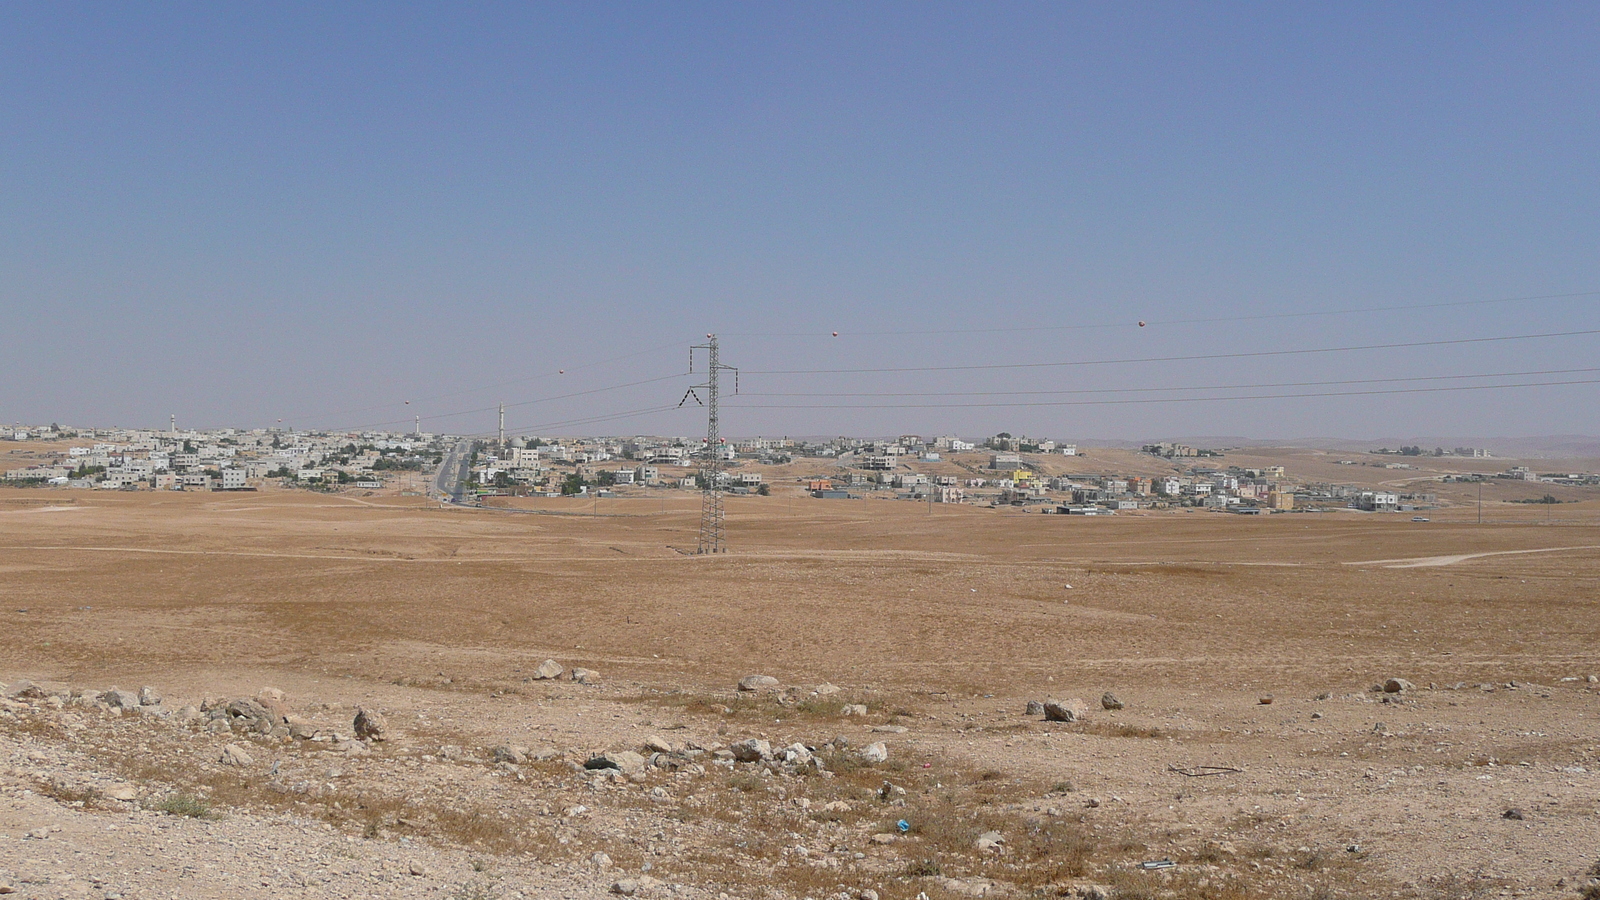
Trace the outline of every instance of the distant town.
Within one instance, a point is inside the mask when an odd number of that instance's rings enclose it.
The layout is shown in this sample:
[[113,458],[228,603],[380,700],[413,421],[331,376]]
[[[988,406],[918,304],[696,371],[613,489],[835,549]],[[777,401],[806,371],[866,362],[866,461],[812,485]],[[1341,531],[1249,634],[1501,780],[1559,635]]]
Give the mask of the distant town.
[[[493,497],[639,497],[670,490],[701,491],[706,447],[704,438],[648,436],[483,438],[448,434],[221,429],[201,431],[66,428],[55,426],[8,428],[0,436],[27,464],[4,470],[5,486],[60,489],[214,491],[288,490],[393,492],[473,505]],[[1435,493],[1387,490],[1299,478],[1281,466],[1243,467],[1227,464],[1226,451],[1161,442],[1141,447],[1141,455],[1169,463],[1170,474],[1103,471],[1075,444],[1002,432],[981,440],[903,435],[889,440],[841,437],[828,440],[757,438],[729,440],[716,448],[721,460],[716,488],[731,494],[802,494],[822,500],[891,499],[925,503],[1022,507],[1066,515],[1106,515],[1135,510],[1189,507],[1248,514],[1334,508],[1395,512],[1432,509],[1439,502]],[[1398,457],[1491,457],[1483,448],[1404,448],[1349,455],[1337,463],[1410,470]],[[1600,474],[1543,473],[1511,465],[1497,474],[1440,475],[1439,482],[1498,479],[1582,486],[1600,485]]]

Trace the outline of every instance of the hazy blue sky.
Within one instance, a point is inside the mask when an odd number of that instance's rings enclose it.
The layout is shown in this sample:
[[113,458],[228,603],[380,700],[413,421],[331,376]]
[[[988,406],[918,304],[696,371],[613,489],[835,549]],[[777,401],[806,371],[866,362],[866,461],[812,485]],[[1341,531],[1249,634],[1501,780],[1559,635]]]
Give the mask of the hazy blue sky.
[[[1600,385],[1247,401],[992,407],[985,403],[1344,391],[1364,386],[1214,387],[1600,368],[1600,335],[1348,353],[1002,370],[958,366],[1185,356],[1600,329],[1600,296],[1302,318],[1245,317],[1600,291],[1600,5],[1589,3],[1422,4],[917,4],[4,4],[0,19],[0,421],[202,425],[360,425],[423,418],[432,430],[492,430],[493,413],[450,414],[507,401],[512,430],[676,403],[687,377],[547,402],[533,401],[681,372],[692,340],[718,330],[727,360],[748,370],[725,427],[735,433],[1023,432],[1069,438],[1198,434],[1383,436],[1600,432]],[[610,432],[701,430],[698,410],[589,425]],[[923,367],[929,372],[762,376],[756,371]],[[1172,393],[1040,395],[1021,391],[1188,388]],[[1368,389],[1466,385],[1469,380],[1366,384]],[[919,408],[771,409],[775,405],[884,405]],[[1592,372],[1521,377],[1525,381],[1600,379]]]

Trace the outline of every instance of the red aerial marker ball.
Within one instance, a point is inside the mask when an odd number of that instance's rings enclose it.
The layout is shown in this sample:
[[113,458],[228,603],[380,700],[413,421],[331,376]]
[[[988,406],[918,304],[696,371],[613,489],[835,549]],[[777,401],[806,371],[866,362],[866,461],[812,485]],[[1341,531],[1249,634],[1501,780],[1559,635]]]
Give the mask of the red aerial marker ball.
[[1142,320],[1138,321],[1138,326],[1142,328],[1146,326],[1146,322]]
[[564,374],[564,369],[560,369],[562,370],[558,370],[558,374]]
[[839,334],[837,331],[832,331],[832,336],[836,338],[837,336],[838,338]]

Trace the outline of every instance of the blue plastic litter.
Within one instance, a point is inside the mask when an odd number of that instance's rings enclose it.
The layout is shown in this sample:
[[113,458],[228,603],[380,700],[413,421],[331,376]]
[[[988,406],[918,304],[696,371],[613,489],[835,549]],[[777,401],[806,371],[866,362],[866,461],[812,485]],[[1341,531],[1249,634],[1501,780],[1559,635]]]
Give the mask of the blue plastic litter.
[[910,828],[910,824],[907,820],[903,819],[897,822],[897,828],[902,833],[907,833]]

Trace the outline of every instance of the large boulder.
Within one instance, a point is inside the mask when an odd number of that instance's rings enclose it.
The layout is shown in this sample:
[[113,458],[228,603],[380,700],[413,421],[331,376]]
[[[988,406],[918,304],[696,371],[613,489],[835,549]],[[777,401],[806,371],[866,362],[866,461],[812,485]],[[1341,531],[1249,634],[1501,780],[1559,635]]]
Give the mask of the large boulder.
[[781,683],[776,677],[756,674],[746,676],[739,681],[737,686],[739,691],[746,692],[773,691],[780,689]]
[[1101,704],[1104,710],[1120,710],[1124,709],[1124,703],[1113,693],[1108,691],[1104,693],[1101,699]]
[[868,764],[876,764],[886,762],[889,754],[886,745],[882,742],[874,742],[864,747],[858,752],[858,756],[861,761]]
[[1400,693],[1415,690],[1415,685],[1407,680],[1398,678],[1389,678],[1383,684],[1383,691],[1387,693]]
[[1069,723],[1081,720],[1087,712],[1088,708],[1087,703],[1080,699],[1075,698],[1064,700],[1051,699],[1044,702],[1044,714],[1047,721],[1065,722]]
[[547,659],[537,667],[532,676],[535,680],[550,680],[559,679],[565,670],[561,664],[552,659]]
[[229,744],[224,747],[219,759],[220,764],[236,767],[247,767],[253,764],[254,760],[250,753],[242,746],[235,744]]

